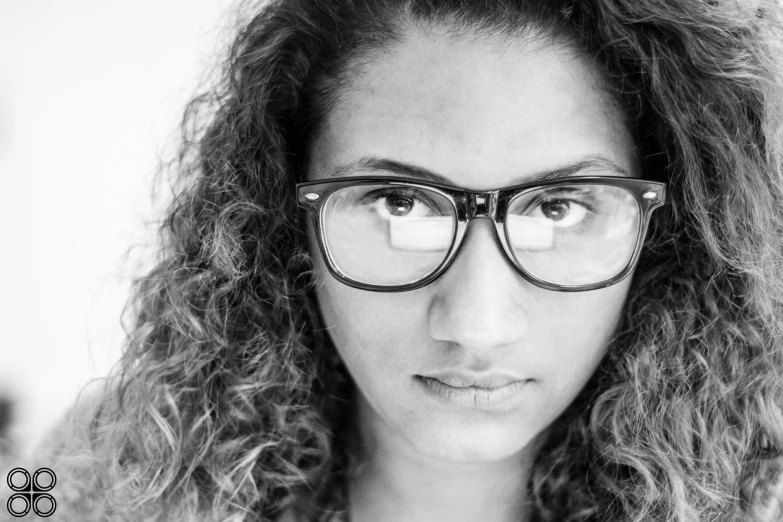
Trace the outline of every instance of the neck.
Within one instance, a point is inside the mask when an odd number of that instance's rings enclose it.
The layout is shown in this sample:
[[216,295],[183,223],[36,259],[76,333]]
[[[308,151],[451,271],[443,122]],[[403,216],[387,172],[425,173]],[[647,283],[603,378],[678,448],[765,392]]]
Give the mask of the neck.
[[455,522],[480,520],[489,522],[522,521],[530,519],[527,495],[527,484],[537,444],[533,442],[520,452],[500,461],[488,462],[453,462],[432,458],[419,452],[400,437],[386,429],[373,429],[372,423],[360,428],[362,463],[350,483],[351,515],[352,522],[420,521],[447,520]]

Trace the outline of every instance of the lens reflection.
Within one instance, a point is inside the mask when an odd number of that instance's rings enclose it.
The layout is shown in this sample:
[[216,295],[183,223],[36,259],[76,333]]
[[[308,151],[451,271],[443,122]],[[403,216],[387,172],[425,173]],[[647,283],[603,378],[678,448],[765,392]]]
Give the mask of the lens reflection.
[[605,185],[559,185],[533,190],[519,195],[510,202],[506,219],[506,233],[508,242],[519,264],[536,277],[550,283],[570,286],[596,284],[613,278],[625,268],[633,254],[639,233],[640,209],[634,196],[624,188]]
[[382,184],[364,184],[341,189],[333,193],[324,205],[322,219],[326,247],[336,268],[349,278],[365,284],[394,286],[413,283],[432,273],[446,258],[456,231],[456,211],[448,198],[436,191],[419,187]]

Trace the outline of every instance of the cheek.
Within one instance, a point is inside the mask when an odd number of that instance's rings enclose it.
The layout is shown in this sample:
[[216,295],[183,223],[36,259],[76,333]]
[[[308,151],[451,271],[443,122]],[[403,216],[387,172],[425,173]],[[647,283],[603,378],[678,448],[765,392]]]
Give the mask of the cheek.
[[540,362],[545,365],[555,387],[562,392],[569,390],[573,393],[577,393],[596,369],[606,352],[608,344],[614,335],[621,320],[631,278],[608,288],[571,296],[567,306],[560,307],[561,311],[545,319],[541,318],[538,324],[547,323],[546,331],[539,330],[546,338],[539,341],[539,353],[544,359]]
[[388,362],[392,362],[395,354],[400,355],[400,344],[405,345],[404,337],[422,329],[412,326],[416,321],[414,310],[416,300],[411,293],[393,293],[373,292],[354,288],[340,282],[331,275],[321,254],[311,228],[310,239],[310,250],[313,254],[314,270],[316,278],[316,297],[325,325],[337,349],[344,358],[352,359],[358,356],[378,358],[387,355]]
[[418,343],[413,340],[415,332],[420,330],[412,326],[411,307],[399,305],[399,295],[371,292],[353,288],[336,281],[322,265],[319,269],[319,281],[316,294],[324,323],[337,350],[356,380],[379,381],[402,372],[412,364],[411,351]]

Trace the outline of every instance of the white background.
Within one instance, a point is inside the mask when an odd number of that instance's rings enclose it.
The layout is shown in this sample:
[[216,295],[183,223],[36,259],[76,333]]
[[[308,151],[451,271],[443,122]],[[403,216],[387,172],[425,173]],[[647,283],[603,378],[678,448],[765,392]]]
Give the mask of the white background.
[[136,0],[130,3],[101,0],[0,0],[0,297],[0,392],[17,400],[11,435],[19,451],[29,452],[50,425],[60,417],[89,379],[105,375],[118,357],[124,338],[120,317],[132,278],[140,275],[152,256],[156,224],[168,193],[162,190],[153,198],[153,183],[159,160],[171,154],[183,108],[218,61],[232,34],[233,0]]

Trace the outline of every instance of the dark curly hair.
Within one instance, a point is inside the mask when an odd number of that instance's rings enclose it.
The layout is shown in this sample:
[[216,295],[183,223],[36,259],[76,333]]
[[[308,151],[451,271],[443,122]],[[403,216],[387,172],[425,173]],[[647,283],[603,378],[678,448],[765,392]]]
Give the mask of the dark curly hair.
[[530,485],[537,521],[685,521],[762,520],[763,492],[758,479],[783,450],[783,99],[780,74],[781,14],[777,1],[692,0],[277,0],[259,7],[243,23],[216,87],[191,102],[185,116],[176,195],[162,227],[161,260],[135,287],[128,345],[92,424],[92,447],[102,464],[94,488],[105,495],[105,519],[272,521],[293,504],[309,519],[326,519],[346,509],[345,482],[354,464],[349,453],[354,385],[320,325],[304,222],[295,202],[294,187],[307,163],[308,146],[353,73],[412,27],[444,26],[458,32],[504,38],[534,36],[577,49],[600,69],[606,88],[622,106],[642,158],[644,176],[669,183],[670,204],[655,215],[631,288],[621,326],[593,380],[555,425],[537,460]]

